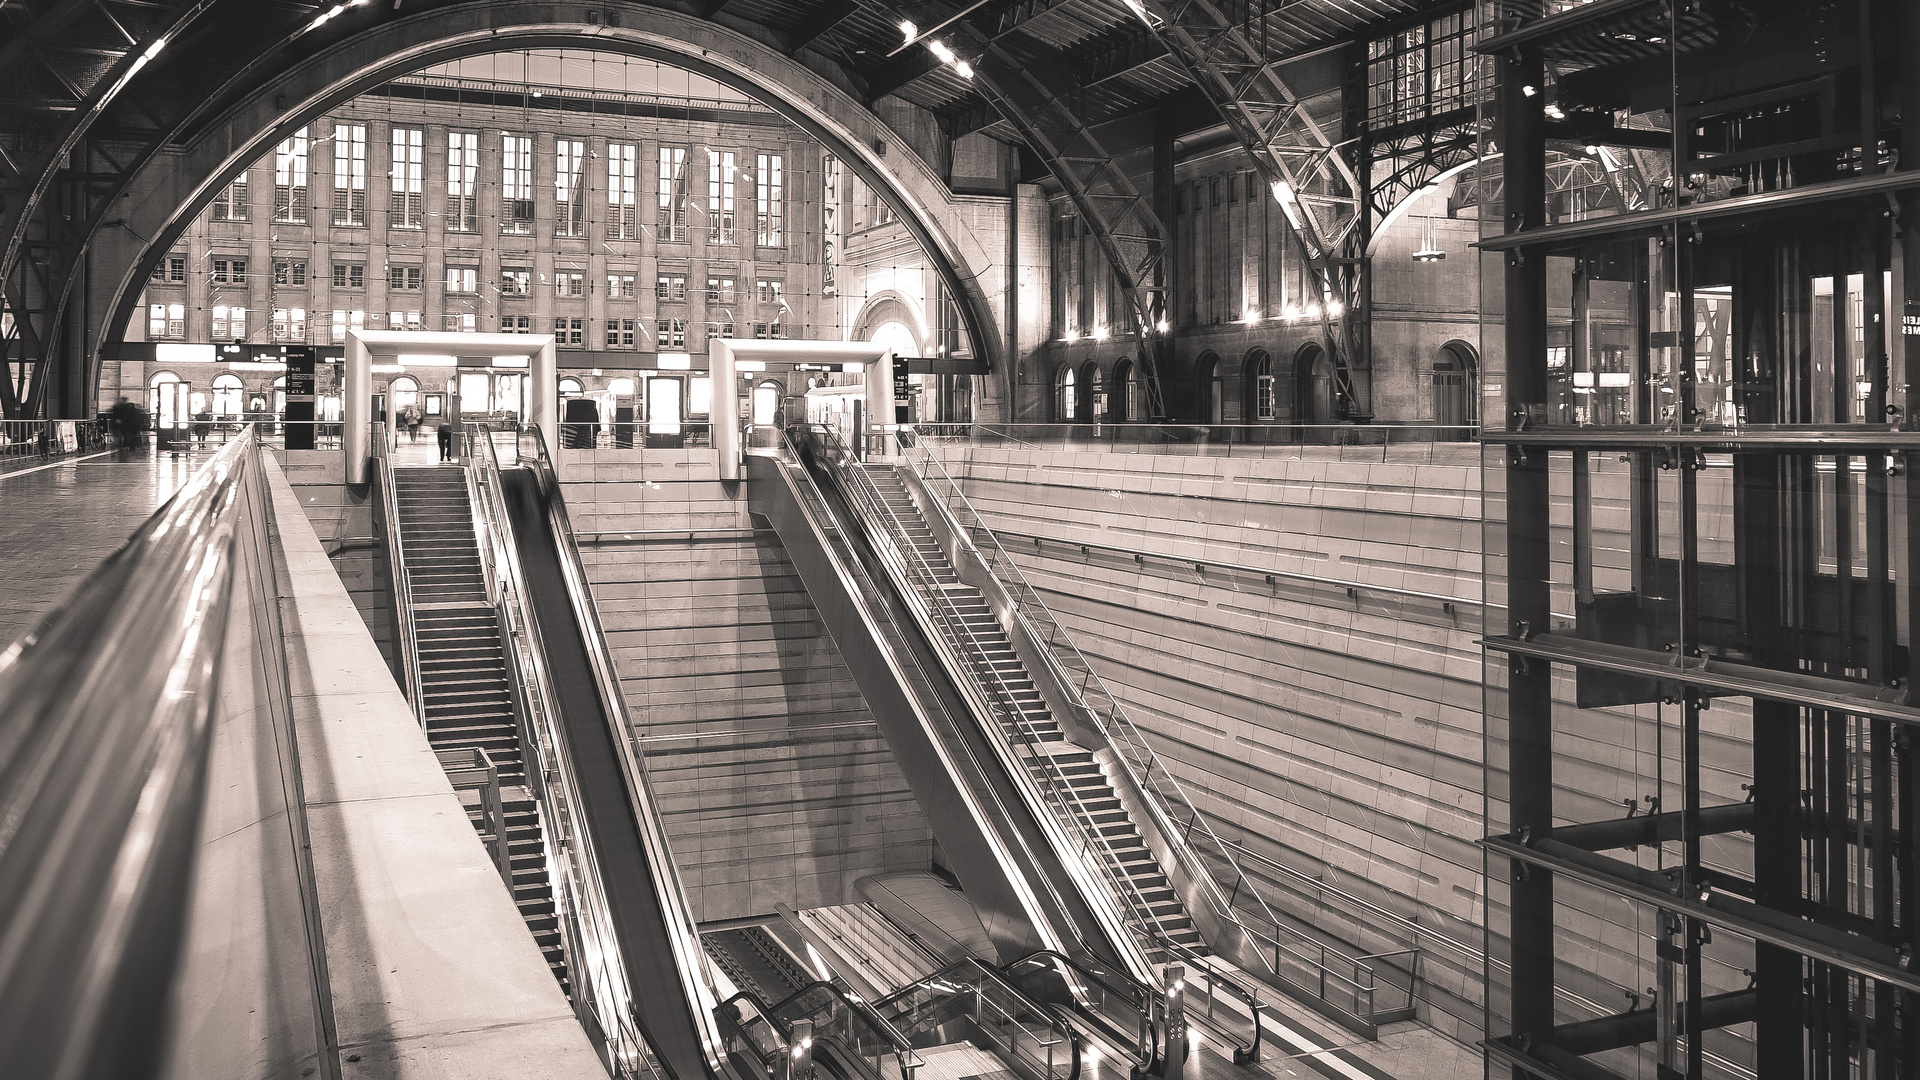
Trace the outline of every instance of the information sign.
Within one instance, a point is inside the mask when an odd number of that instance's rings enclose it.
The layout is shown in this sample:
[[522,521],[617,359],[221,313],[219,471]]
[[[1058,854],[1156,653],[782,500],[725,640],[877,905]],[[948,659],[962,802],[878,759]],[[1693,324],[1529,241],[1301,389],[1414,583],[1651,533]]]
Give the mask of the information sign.
[[289,450],[310,450],[315,448],[316,390],[316,362],[313,350],[309,347],[287,347],[286,352],[287,372],[286,376],[285,447]]

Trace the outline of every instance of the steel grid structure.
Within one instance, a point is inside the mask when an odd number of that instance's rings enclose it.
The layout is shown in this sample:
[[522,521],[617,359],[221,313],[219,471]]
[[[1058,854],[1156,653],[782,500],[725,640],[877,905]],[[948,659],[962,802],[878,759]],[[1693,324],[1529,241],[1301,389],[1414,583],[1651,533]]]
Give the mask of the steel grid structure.
[[[1488,1063],[1515,1078],[1598,1080],[1626,1076],[1890,1079],[1920,1073],[1920,851],[1920,764],[1913,735],[1920,715],[1912,668],[1920,505],[1910,383],[1920,355],[1920,236],[1899,222],[1920,210],[1920,124],[1890,118],[1920,116],[1920,81],[1890,61],[1920,55],[1920,9],[1872,0],[1820,20],[1795,5],[1607,0],[1577,7],[1510,4],[1506,31],[1481,45],[1499,67],[1482,168],[1499,170],[1497,199],[1482,202],[1488,289],[1503,302],[1487,329],[1506,420],[1487,437],[1487,697],[1489,953],[1509,962],[1509,983],[1490,989]],[[1639,131],[1626,156],[1571,155],[1544,107],[1549,64],[1580,68],[1582,93],[1642,115],[1691,118],[1662,128],[1665,156]],[[1610,200],[1600,215],[1552,221],[1557,176],[1580,172]],[[1646,92],[1648,66],[1707,77]],[[1625,1008],[1599,1016],[1573,1006],[1611,996]],[[1636,767],[1596,783],[1595,757]],[[1857,96],[1845,109],[1822,108],[1833,85]],[[1853,150],[1897,142],[1901,161]],[[1685,189],[1659,185],[1670,160]]]

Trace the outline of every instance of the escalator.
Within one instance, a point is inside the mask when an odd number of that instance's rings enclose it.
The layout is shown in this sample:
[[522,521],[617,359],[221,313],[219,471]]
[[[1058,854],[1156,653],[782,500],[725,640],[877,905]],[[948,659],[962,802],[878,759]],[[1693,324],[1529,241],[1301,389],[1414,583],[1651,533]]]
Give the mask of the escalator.
[[[939,504],[913,496],[910,470],[860,462],[831,428],[789,428],[785,459],[756,458],[748,466],[752,495],[762,502],[837,642],[860,644],[866,628],[831,614],[867,605],[892,615],[891,647],[911,655],[933,693],[919,704],[945,740],[962,748],[941,759],[926,752],[924,733],[878,706],[890,694],[884,665],[851,664],[916,794],[941,780],[935,766],[952,770],[945,782],[990,793],[973,807],[987,818],[961,823],[925,806],[938,840],[970,898],[983,887],[1028,895],[1038,949],[1009,950],[1005,934],[994,937],[1003,961],[1042,951],[1055,955],[1056,981],[1070,999],[1083,1002],[1096,973],[1125,997],[1144,1001],[1158,987],[1184,986],[1207,995],[1207,1019],[1238,1064],[1257,1059],[1261,1039],[1257,997],[1229,963],[1210,956],[1209,937],[1235,943],[1244,934],[1213,881],[1182,846],[1153,793],[1147,793],[1085,707],[1033,643],[1030,629],[993,578],[967,562],[967,538],[948,521],[935,521]],[[948,836],[970,830],[1000,835],[999,860],[980,859],[955,849]],[[851,582],[873,591],[872,597],[845,596]]]

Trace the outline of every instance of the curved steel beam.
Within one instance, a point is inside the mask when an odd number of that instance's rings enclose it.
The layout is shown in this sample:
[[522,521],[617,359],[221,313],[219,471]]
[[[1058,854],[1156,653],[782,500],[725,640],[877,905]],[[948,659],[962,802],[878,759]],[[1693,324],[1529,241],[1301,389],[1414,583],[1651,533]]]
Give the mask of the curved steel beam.
[[307,59],[253,81],[251,67],[217,96],[238,103],[204,123],[184,147],[150,155],[125,183],[116,220],[92,222],[87,241],[94,253],[111,255],[126,269],[97,286],[87,310],[104,314],[93,325],[93,340],[103,341],[124,326],[146,274],[204,207],[231,179],[291,132],[356,95],[415,69],[468,56],[524,48],[589,48],[654,59],[708,76],[757,98],[822,143],[889,203],[925,252],[958,304],[975,350],[997,372],[1006,372],[996,318],[977,269],[996,266],[995,260],[955,213],[937,214],[934,208],[951,206],[951,196],[941,179],[917,157],[890,169],[872,147],[891,134],[877,117],[825,78],[755,40],[693,17],[634,3],[617,4],[621,25],[552,22],[552,9],[500,0],[439,8],[375,26],[314,52]]

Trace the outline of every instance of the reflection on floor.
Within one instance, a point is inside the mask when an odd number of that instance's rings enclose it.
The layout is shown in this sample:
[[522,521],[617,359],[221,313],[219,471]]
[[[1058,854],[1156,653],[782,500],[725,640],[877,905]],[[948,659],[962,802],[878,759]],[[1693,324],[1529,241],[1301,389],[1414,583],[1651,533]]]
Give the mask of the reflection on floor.
[[196,465],[210,457],[217,446],[202,452],[151,452],[122,463],[113,455],[86,458],[0,476],[0,645],[9,644],[63,598],[67,591],[115,550],[185,482]]

